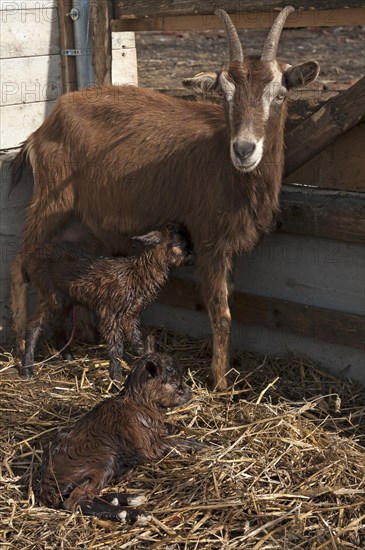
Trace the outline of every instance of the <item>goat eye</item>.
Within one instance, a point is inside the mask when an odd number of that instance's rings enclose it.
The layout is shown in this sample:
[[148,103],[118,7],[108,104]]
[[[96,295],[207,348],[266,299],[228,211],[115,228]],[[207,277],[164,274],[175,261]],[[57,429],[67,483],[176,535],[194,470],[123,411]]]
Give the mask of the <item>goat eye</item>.
[[284,93],[280,93],[276,95],[275,100],[275,101],[279,103],[283,102],[286,96],[286,94]]

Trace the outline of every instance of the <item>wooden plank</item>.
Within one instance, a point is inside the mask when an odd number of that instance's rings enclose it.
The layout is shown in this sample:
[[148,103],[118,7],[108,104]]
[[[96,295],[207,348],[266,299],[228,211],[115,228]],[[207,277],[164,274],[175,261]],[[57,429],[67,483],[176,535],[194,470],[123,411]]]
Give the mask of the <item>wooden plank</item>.
[[[48,10],[53,8],[57,8],[58,0],[0,0],[0,12],[5,12],[2,16],[2,22],[7,17],[11,17],[13,14],[22,10],[41,10],[42,16],[49,17]],[[65,4],[68,4],[68,8],[72,4],[72,0],[64,0]]]
[[129,48],[135,49],[136,45],[135,44],[135,33],[133,32],[124,32],[122,33],[112,33],[112,50],[127,49],[131,49]]
[[36,129],[41,125],[44,120],[50,113],[55,105],[55,101],[45,101],[47,102],[27,103],[27,104],[3,106],[0,107],[1,126],[0,145],[0,149],[8,149],[17,147]]
[[112,78],[113,84],[129,84],[138,85],[137,57],[135,47],[127,49],[118,49],[112,50]]
[[[114,18],[133,15],[137,17],[146,17],[154,15],[164,17],[174,15],[178,15],[213,14],[214,10],[218,7],[225,9],[229,13],[236,13],[257,12],[257,1],[253,0],[224,0],[224,2],[212,2],[209,0],[159,0],[151,2],[150,0],[114,0]],[[346,8],[363,7],[363,3],[357,0],[321,0],[320,2],[313,0],[303,2],[303,0],[291,0],[290,3],[296,10],[302,10],[304,5],[307,10],[317,10],[320,4],[322,10],[332,10],[335,8]],[[260,0],[260,10],[265,11],[276,11],[285,7],[288,3],[287,1],[267,0]]]
[[293,183],[305,185],[314,185],[322,188],[339,189],[349,191],[365,192],[365,159],[364,155],[365,145],[365,123],[361,123],[353,128],[345,134],[341,135],[331,144],[309,161],[286,177],[283,183]]
[[137,57],[135,43],[135,33],[131,32],[116,33],[112,32],[112,80],[113,84],[131,84],[138,85],[138,76]]
[[318,153],[342,134],[350,129],[362,120],[365,116],[365,77],[362,77],[358,82],[345,91],[330,99],[311,116],[286,135],[286,151],[285,174],[288,175]]
[[291,186],[284,186],[281,197],[281,210],[277,227],[278,231],[286,233],[301,234],[335,239],[341,241],[365,243],[365,195],[361,193],[356,193],[320,190],[312,188],[303,188]]
[[[113,32],[134,31],[185,31],[216,29],[222,29],[222,22],[214,15],[201,15],[149,16],[136,18],[128,16],[123,19],[113,19],[112,28]],[[289,28],[308,27],[331,27],[351,25],[365,25],[365,11],[363,7],[354,7],[349,9],[308,10],[295,12],[288,17],[285,26]],[[232,14],[231,19],[237,29],[250,29],[271,28],[277,12],[260,11],[258,12]]]
[[[58,19],[57,9],[53,8],[44,10],[38,9],[22,9],[2,11],[1,38],[1,59],[21,57],[27,57],[47,55],[60,54]],[[19,4],[12,2],[13,6]]]
[[111,34],[111,26],[112,4],[111,0],[104,0],[104,2],[90,2],[90,23],[93,46],[93,61],[95,80],[96,85],[110,84],[112,80],[112,57]]
[[62,95],[61,59],[59,55],[53,55],[51,56],[25,57],[5,59],[1,61],[1,66],[2,74],[7,76],[2,83],[2,105],[12,105],[28,103],[41,102],[51,100],[55,100]]
[[[253,295],[235,292],[233,301],[232,318],[240,323],[284,330],[302,337],[306,337],[328,342],[332,344],[339,344],[360,349],[364,348],[365,326],[365,316],[296,303],[269,297]],[[172,278],[159,295],[158,301],[162,304],[186,309],[199,312],[205,309],[196,284]]]

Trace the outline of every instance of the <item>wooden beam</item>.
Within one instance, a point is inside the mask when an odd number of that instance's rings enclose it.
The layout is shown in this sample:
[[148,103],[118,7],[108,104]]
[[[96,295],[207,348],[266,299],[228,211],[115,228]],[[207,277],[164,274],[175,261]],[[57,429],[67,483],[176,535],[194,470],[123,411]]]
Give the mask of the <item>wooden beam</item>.
[[333,142],[299,168],[286,177],[284,183],[288,184],[292,183],[304,185],[312,185],[330,189],[365,193],[365,162],[364,158],[365,144],[365,123],[360,123],[346,133],[340,136]]
[[302,165],[317,154],[338,137],[350,129],[365,118],[365,77],[362,77],[358,82],[345,91],[330,99],[311,116],[286,135],[286,152],[285,175],[289,174]]
[[[158,16],[163,17],[177,15],[213,15],[215,8],[222,8],[231,14],[241,14],[257,12],[258,5],[257,0],[225,0],[222,2],[213,2],[210,0],[154,0],[152,3],[151,0],[114,0],[114,18],[133,15],[136,17],[141,17]],[[346,8],[363,7],[363,2],[356,0],[320,0],[311,0],[303,2],[303,0],[291,0],[290,3],[296,10],[303,11],[303,6],[308,10],[313,10],[317,11],[320,4],[322,10],[332,10],[336,8]],[[283,0],[259,0],[260,11],[278,11],[287,5],[289,1]]]
[[111,27],[112,7],[112,0],[104,0],[104,2],[98,1],[94,1],[90,3],[90,23],[93,45],[93,62],[95,78],[96,85],[110,84],[112,80],[111,72],[112,60]]
[[[215,29],[222,29],[222,22],[214,15],[205,14],[193,15],[178,15],[164,16],[152,15],[140,17],[134,17],[132,8],[130,14],[122,18],[115,18],[112,22],[112,28],[113,32],[134,31],[187,31]],[[288,17],[285,26],[289,28],[310,27],[332,27],[352,25],[365,25],[365,11],[363,7],[354,7],[352,8],[306,10],[295,12]],[[271,11],[255,11],[257,12],[231,14],[231,19],[237,29],[250,29],[271,28],[277,12]]]
[[[244,324],[256,325],[292,333],[300,337],[306,337],[334,344],[343,345],[359,349],[364,349],[365,325],[365,320],[364,316],[301,304],[269,297],[241,293],[235,292],[233,302],[232,315],[234,320]],[[198,288],[197,284],[173,278],[162,291],[159,296],[158,301],[162,304],[194,311],[201,311],[205,310]]]
[[298,186],[284,186],[281,198],[281,210],[277,227],[278,232],[307,235],[316,237],[331,238],[341,241],[353,242],[365,244],[365,194],[324,190],[314,188]]

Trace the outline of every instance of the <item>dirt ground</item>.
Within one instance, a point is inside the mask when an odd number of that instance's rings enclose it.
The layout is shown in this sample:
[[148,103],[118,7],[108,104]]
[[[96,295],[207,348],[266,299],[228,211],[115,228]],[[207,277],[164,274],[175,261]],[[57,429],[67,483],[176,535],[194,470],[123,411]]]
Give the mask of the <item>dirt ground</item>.
[[[222,30],[195,32],[140,32],[136,34],[139,85],[145,87],[180,89],[182,79],[203,70],[218,70],[227,58],[228,49],[225,35]],[[344,89],[364,75],[365,54],[364,47],[364,26],[348,27],[289,29],[283,31],[279,49],[279,59],[294,64],[313,58],[319,62],[321,69],[319,81],[323,89]],[[239,34],[245,55],[259,54],[268,30],[240,30]]]

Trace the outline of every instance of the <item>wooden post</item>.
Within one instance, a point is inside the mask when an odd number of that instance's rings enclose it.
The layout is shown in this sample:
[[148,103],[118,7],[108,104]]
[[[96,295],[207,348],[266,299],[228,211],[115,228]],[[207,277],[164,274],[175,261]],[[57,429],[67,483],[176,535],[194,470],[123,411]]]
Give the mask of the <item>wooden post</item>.
[[111,27],[112,11],[112,0],[106,0],[102,1],[98,0],[92,0],[90,4],[90,23],[93,46],[93,60],[95,79],[95,84],[100,85],[112,83],[112,73],[111,69],[112,65]]
[[74,42],[73,23],[68,14],[70,13],[72,6],[72,0],[58,0],[58,15],[60,39],[61,55],[61,64],[63,88],[63,94],[77,89],[76,68],[76,63],[75,56],[71,56],[63,55],[62,50],[70,50],[74,49]]

